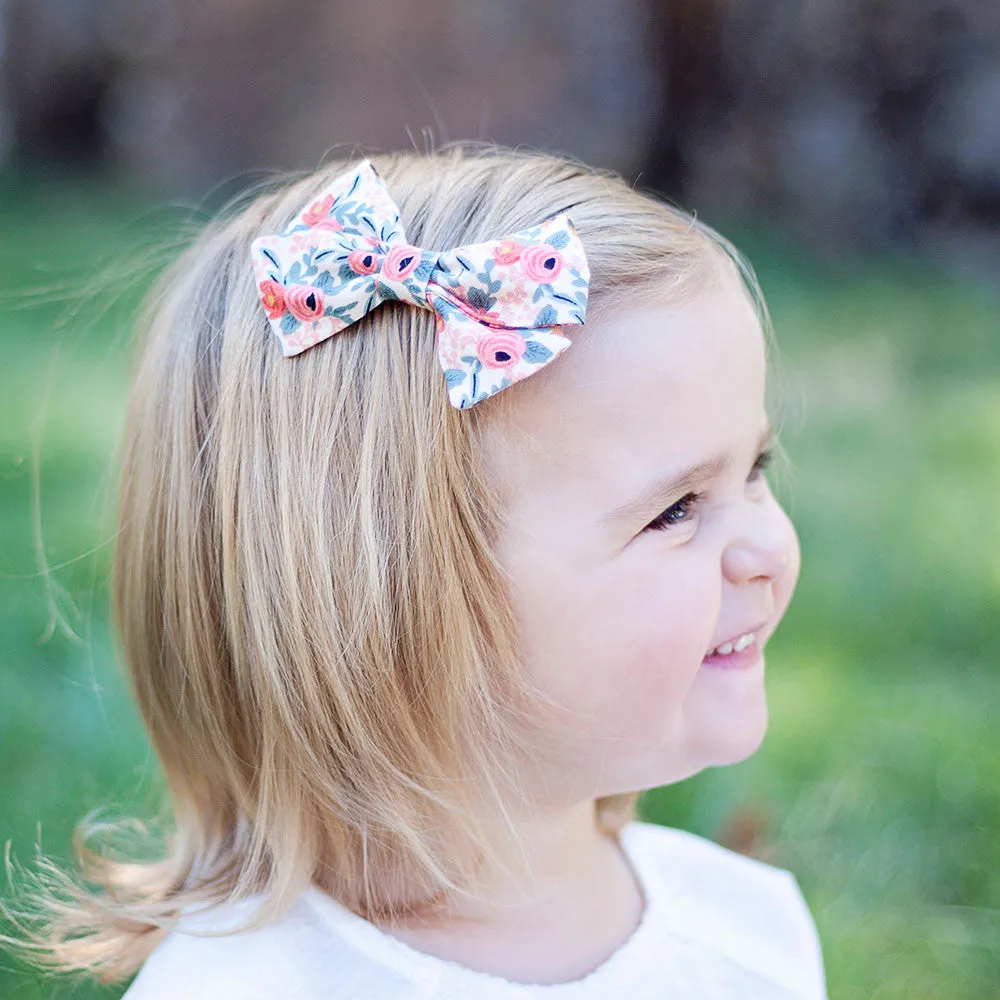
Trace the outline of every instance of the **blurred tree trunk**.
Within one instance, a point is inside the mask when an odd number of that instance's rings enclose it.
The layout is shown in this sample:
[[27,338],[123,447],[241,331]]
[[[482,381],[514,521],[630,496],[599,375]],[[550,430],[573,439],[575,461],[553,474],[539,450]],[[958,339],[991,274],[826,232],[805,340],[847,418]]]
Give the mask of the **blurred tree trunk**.
[[643,172],[645,184],[674,198],[689,187],[691,166],[685,146],[685,138],[699,128],[705,116],[719,117],[724,111],[728,97],[727,68],[722,50],[718,19],[718,0],[673,0],[653,5],[649,29],[650,48],[660,90],[658,116]]

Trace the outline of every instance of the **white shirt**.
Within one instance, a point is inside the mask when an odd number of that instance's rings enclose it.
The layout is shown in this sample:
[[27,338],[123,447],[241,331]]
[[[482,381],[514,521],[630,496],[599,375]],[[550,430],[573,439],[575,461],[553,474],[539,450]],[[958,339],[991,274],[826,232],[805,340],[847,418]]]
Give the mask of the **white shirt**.
[[[552,985],[519,984],[416,950],[339,904],[313,885],[305,891],[286,915],[258,930],[202,939],[184,930],[219,929],[231,918],[189,910],[146,961],[122,1000],[417,1000],[423,998],[474,1000],[652,1000],[826,1000],[822,953],[816,927],[793,874],[742,855],[688,832],[633,820],[621,830],[621,845],[642,887],[646,905],[639,926],[622,946],[583,979]],[[254,907],[254,900],[245,900],[224,911],[238,918]]]

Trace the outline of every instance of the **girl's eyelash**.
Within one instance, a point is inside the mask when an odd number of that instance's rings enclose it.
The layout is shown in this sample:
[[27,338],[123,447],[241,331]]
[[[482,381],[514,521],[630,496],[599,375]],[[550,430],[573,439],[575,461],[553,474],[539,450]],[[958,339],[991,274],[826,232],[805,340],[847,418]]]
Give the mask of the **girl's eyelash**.
[[[708,494],[700,492],[687,494],[668,508],[646,526],[653,530],[665,530],[689,520],[693,514],[704,500]],[[772,461],[774,457],[774,448],[768,448],[760,453],[751,471],[748,481],[756,482]],[[690,513],[677,519],[671,520],[669,515],[682,506],[691,507]]]
[[758,457],[750,474],[756,479],[755,473],[760,473],[766,470],[773,460],[775,456],[775,451],[773,447],[768,447],[763,450]]
[[[668,508],[647,525],[647,529],[658,530],[665,530],[689,520],[693,513],[705,498],[706,494],[701,492],[687,494]],[[670,519],[671,514],[683,505],[688,505],[692,508],[692,512],[675,520]]]

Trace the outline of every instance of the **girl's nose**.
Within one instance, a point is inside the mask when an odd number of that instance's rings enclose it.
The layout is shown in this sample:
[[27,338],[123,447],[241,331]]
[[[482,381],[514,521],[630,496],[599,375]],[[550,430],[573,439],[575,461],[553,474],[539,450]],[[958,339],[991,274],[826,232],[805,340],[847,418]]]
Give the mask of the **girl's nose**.
[[769,523],[757,525],[755,530],[742,533],[727,546],[723,553],[722,567],[725,577],[735,585],[761,578],[772,580],[781,577],[788,567],[792,556],[792,541],[784,519],[772,519]]

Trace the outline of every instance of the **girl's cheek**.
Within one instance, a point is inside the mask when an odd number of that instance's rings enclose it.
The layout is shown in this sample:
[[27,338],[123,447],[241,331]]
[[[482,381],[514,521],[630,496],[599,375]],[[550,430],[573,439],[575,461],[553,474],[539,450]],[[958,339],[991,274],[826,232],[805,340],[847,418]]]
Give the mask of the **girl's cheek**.
[[601,724],[605,731],[650,747],[667,747],[683,726],[684,706],[716,627],[721,597],[721,578],[717,560],[710,560],[694,546],[683,549],[652,537],[643,567],[636,572],[631,593],[626,585],[618,589],[617,626],[618,652],[610,658],[602,693]]
[[697,670],[714,634],[720,607],[722,588],[718,560],[706,556],[696,544],[681,548],[663,544],[657,551],[657,539],[654,535],[649,541],[648,566],[640,578],[646,580],[644,600],[639,601],[640,613],[633,625],[637,635],[645,635],[656,642],[657,659],[670,669],[673,684],[688,684],[691,674]]

